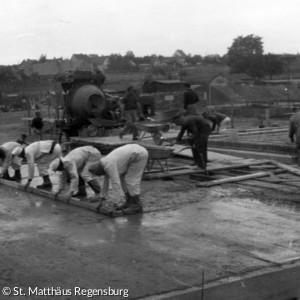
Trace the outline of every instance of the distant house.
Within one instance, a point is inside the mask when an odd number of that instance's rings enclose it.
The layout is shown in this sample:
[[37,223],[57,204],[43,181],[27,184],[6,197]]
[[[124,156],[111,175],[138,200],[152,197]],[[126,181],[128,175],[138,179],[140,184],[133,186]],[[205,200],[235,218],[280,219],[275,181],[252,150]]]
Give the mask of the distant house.
[[56,75],[60,73],[60,64],[58,60],[54,59],[52,60],[47,60],[44,62],[39,62],[32,64],[32,72],[43,76],[52,75]]
[[300,86],[300,78],[292,78],[288,79],[277,79],[267,80],[263,80],[259,81],[263,84],[268,85],[291,85]]
[[27,59],[28,60],[23,60],[19,66],[19,70],[22,70],[23,71],[25,75],[30,76],[33,72],[33,64],[38,62],[37,60],[33,60]]
[[148,72],[151,68],[151,64],[147,63],[141,63],[143,64],[139,64],[139,70],[143,72]]
[[94,66],[91,62],[89,56],[85,54],[73,54],[70,60],[71,62],[72,70],[92,71],[93,71],[94,67]]
[[174,54],[173,53],[173,57],[177,57],[184,58],[186,57],[186,54],[181,50],[176,50]]
[[152,82],[146,81],[143,83],[142,88],[143,93],[148,93],[167,92],[176,92],[185,90],[184,82],[183,81],[175,80],[158,80],[154,81],[150,81]]
[[251,77],[246,74],[242,73],[231,74],[227,74],[219,73],[209,81],[209,85],[218,86],[228,86],[232,84],[248,84],[253,81]]
[[96,68],[102,71],[106,70],[109,64],[109,58],[107,57],[100,57],[97,55],[93,54],[89,55],[83,54],[73,54],[70,60],[71,62],[72,67],[72,71],[76,70],[89,71],[94,71],[95,69]]

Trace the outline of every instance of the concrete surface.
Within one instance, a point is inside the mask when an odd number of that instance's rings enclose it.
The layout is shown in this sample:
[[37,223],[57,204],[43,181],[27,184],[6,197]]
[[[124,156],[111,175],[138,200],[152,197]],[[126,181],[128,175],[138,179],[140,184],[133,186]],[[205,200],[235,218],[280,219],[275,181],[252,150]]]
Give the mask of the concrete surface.
[[[169,207],[163,205],[161,210],[137,215],[113,219],[105,218],[92,212],[0,185],[1,200],[0,205],[0,236],[1,254],[0,259],[1,287],[22,287],[26,291],[31,287],[59,287],[72,290],[76,287],[95,289],[107,288],[128,289],[131,300],[202,286],[202,275],[204,271],[205,284],[228,278],[239,278],[256,270],[262,270],[288,264],[299,259],[300,247],[299,211],[293,207],[271,205],[260,201],[249,190],[233,187],[219,187],[203,191],[186,186],[184,194],[178,190],[176,183],[164,182],[164,186],[157,184],[155,191],[152,186],[144,186],[144,195],[157,202],[172,202]],[[87,296],[57,297],[54,299],[87,299]],[[177,201],[184,201],[185,205],[176,206]],[[4,299],[27,299],[13,296]],[[122,299],[125,297],[114,297],[114,299]]]
[[[142,181],[142,199],[146,213],[136,215],[111,219],[87,210],[26,192],[0,184],[0,275],[0,287],[22,288],[28,297],[10,295],[2,299],[59,299],[64,300],[89,299],[86,295],[75,295],[75,287],[82,289],[112,289],[120,295],[113,299],[125,299],[124,292],[128,291],[129,299],[136,299],[168,296],[170,292],[178,293],[175,299],[192,299],[190,292],[197,290],[203,286],[208,290],[211,285],[234,281],[257,272],[266,272],[270,269],[280,271],[284,267],[300,265],[300,222],[299,206],[283,203],[284,193],[264,191],[260,194],[253,191],[251,187],[241,187],[230,185],[202,189],[184,178],[170,181]],[[40,289],[52,287],[72,291],[71,295],[48,297],[42,295],[28,298],[29,287]],[[208,157],[214,161],[208,165],[231,164],[245,160],[228,156],[216,155],[211,151]],[[260,295],[265,296],[269,290],[285,284],[285,279],[269,279],[269,285],[260,287]],[[240,291],[247,293],[248,297],[259,300],[255,284],[249,284],[250,288]],[[41,179],[36,177],[33,182],[33,186],[40,183]],[[21,169],[26,181],[26,164]],[[221,293],[216,300],[222,299],[225,294]],[[57,179],[52,175],[55,185]]]

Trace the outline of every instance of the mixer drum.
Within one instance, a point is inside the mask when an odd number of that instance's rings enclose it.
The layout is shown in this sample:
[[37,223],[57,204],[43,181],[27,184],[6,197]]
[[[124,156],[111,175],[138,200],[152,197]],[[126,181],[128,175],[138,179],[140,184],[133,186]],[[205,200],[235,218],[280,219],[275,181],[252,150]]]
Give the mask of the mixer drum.
[[68,111],[71,115],[77,116],[81,118],[90,118],[101,117],[101,116],[107,105],[107,100],[105,95],[99,87],[93,84],[85,84],[76,88],[69,96],[67,105]]

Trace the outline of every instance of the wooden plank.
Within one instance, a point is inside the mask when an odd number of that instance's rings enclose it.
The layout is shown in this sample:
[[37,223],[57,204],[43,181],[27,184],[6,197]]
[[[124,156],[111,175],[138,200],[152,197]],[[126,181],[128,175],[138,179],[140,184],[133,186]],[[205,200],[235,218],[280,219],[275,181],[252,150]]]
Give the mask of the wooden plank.
[[295,196],[295,200],[292,201],[298,200],[296,201],[300,203],[299,194],[299,188],[295,187],[290,187],[284,186],[277,184],[262,182],[255,179],[249,179],[251,180],[244,181],[239,184],[244,185],[246,185],[255,187],[260,189],[268,189],[275,190],[279,192],[285,193],[289,195],[294,194]]
[[189,178],[194,181],[212,180],[215,180],[220,178],[220,176],[213,176],[215,175],[211,176],[202,174],[191,174]]
[[251,174],[243,175],[239,176],[235,176],[217,180],[215,180],[207,182],[201,182],[196,185],[199,187],[208,187],[221,184],[237,182],[238,181],[242,181],[250,179],[268,176],[270,176],[271,172],[261,171],[263,172],[258,172]]
[[143,178],[141,179],[146,180],[159,179],[173,177],[185,175],[195,174],[200,173],[205,173],[205,170],[199,168],[195,168],[193,169],[179,170],[175,170],[167,172],[158,172],[154,173],[150,171],[151,172],[144,173]]
[[298,168],[293,167],[285,164],[276,162],[277,161],[272,161],[272,165],[273,164],[280,168],[290,172],[298,176],[300,176],[300,169]]
[[[192,168],[192,166],[184,165],[182,166],[175,167],[171,167],[167,168],[170,170],[168,171],[183,170],[188,170],[186,169],[191,170]],[[162,172],[160,167],[159,169],[156,169],[147,171],[146,170],[144,174],[150,174]]]
[[[197,173],[202,174],[206,174],[205,170],[197,168],[194,168],[194,169],[178,171],[164,172],[158,172],[155,174],[148,172],[146,172],[148,173],[143,175],[143,179],[146,180],[159,179],[163,178],[180,176],[184,175],[197,174]],[[223,170],[230,169],[241,168],[254,165],[266,164],[270,162],[270,160],[251,160],[244,163],[243,163],[228,165],[224,165],[216,167],[207,167],[207,171],[210,172]]]
[[26,191],[25,191],[24,186],[16,182],[0,179],[0,183],[13,188],[16,188],[32,194],[38,195],[49,198],[53,200],[60,201],[65,203],[70,204],[83,208],[96,212],[97,212],[97,203],[90,203],[85,201],[81,201],[80,199],[73,197],[69,200],[66,199],[63,195],[59,195],[55,199],[54,193],[51,191],[44,190],[42,189],[38,189],[34,187],[29,186]]
[[[272,171],[268,170],[261,170],[259,171],[264,171],[269,173],[270,177],[264,178],[257,178],[257,180],[262,180],[270,182],[274,182],[274,183],[278,182],[282,182],[282,180],[276,176],[274,174],[275,171],[277,175],[278,174],[286,172],[285,170],[279,169],[273,169]],[[253,171],[252,173],[250,167],[248,170],[240,169],[229,170],[229,175],[230,173],[233,174],[240,175],[253,174]]]

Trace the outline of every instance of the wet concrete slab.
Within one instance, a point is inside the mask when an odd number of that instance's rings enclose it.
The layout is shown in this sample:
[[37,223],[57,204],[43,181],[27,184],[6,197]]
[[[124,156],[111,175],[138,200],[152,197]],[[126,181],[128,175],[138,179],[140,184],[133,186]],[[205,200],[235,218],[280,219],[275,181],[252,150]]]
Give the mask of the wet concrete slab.
[[[203,272],[205,277],[205,285],[221,279],[239,277],[254,271],[277,267],[298,259],[300,254],[299,226],[300,216],[298,212],[288,207],[279,207],[263,203],[246,190],[234,187],[228,188],[219,187],[207,190],[203,193],[192,191],[185,191],[186,197],[197,200],[185,205],[148,213],[114,219],[104,218],[95,213],[11,188],[0,185],[1,198],[0,203],[0,243],[1,247],[0,270],[3,275],[0,281],[1,286],[19,285],[23,287],[36,286],[58,286],[71,289],[75,286],[90,288],[102,288],[109,287],[129,289],[130,299],[134,299],[197,287],[201,287]],[[174,187],[152,201],[162,201],[165,197],[182,199],[182,195]],[[69,299],[86,299],[83,297],[73,297]],[[124,297],[114,297],[119,300]]]

